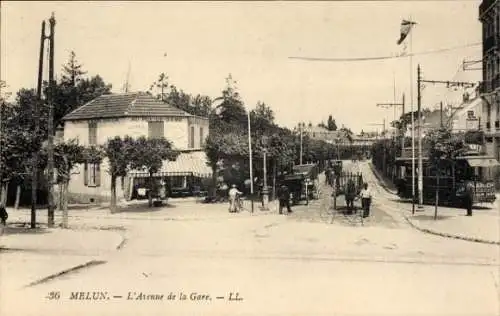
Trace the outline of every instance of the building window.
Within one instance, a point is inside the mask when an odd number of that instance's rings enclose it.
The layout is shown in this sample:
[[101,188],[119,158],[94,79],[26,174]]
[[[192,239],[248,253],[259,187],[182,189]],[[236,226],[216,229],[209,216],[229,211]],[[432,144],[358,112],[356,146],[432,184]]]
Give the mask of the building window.
[[97,122],[89,122],[88,126],[89,130],[89,145],[93,146],[97,145]]
[[474,117],[474,111],[468,111],[467,113],[468,119],[473,119]]
[[151,139],[160,138],[164,137],[164,121],[151,121],[149,122],[148,123],[148,137]]
[[85,163],[84,166],[84,185],[90,187],[99,187],[100,185],[101,180],[100,171],[100,164],[98,163]]
[[194,126],[192,126],[190,127],[189,136],[189,148],[194,148],[194,143],[195,135]]
[[200,131],[199,129],[200,135],[200,146],[201,148],[204,144],[204,131],[203,127],[200,127]]

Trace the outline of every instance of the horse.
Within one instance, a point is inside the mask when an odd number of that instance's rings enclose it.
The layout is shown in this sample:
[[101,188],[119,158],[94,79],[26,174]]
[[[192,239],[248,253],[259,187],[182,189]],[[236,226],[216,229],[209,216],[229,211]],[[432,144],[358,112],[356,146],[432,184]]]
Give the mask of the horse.
[[354,200],[356,196],[356,186],[353,180],[351,179],[349,179],[346,186],[345,196],[346,206],[347,204],[347,209],[349,212],[353,212],[351,211],[354,210]]

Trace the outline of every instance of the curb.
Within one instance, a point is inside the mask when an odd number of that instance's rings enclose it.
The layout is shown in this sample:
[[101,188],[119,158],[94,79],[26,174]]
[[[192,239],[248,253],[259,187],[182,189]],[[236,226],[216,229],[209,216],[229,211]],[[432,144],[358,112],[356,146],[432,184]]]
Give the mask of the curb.
[[[413,228],[421,232],[438,236],[448,238],[455,239],[472,242],[479,243],[500,245],[500,241],[496,241],[486,240],[478,238],[456,235],[446,233],[442,233],[434,230],[423,228],[417,225],[403,213],[401,214],[408,224]],[[391,194],[395,194],[391,190],[386,187],[384,180],[380,176],[371,163],[369,163],[370,168],[384,190]]]
[[378,172],[374,167],[372,163],[370,161],[369,165],[372,172],[375,176],[379,182],[382,188],[387,192],[393,195],[395,195],[397,194],[390,189],[389,189],[385,183],[385,182],[378,173]]
[[437,231],[425,228],[423,228],[417,225],[405,215],[403,214],[404,219],[410,224],[410,226],[417,230],[425,233],[434,235],[442,237],[461,240],[466,241],[479,243],[488,244],[500,245],[500,241],[494,241],[477,238],[470,237],[451,234],[446,233],[442,233]]
[[59,272],[48,276],[33,282],[25,286],[24,287],[24,288],[31,287],[41,284],[46,283],[52,280],[61,276],[76,272],[76,271],[93,266],[99,265],[107,263],[107,261],[99,260],[92,260],[82,264],[73,267]]

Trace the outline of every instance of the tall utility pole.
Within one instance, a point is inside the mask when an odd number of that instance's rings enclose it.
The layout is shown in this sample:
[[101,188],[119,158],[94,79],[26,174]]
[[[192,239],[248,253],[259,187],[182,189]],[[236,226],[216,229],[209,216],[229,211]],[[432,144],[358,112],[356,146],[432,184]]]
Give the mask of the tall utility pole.
[[303,159],[303,128],[304,124],[303,123],[299,123],[300,135],[300,153],[299,164],[302,165]]
[[[475,83],[470,82],[450,81],[424,80],[422,78],[420,65],[418,65],[417,72],[418,76],[417,81],[417,85],[418,119],[418,145],[419,149],[418,158],[418,180],[419,202],[419,207],[422,207],[423,201],[423,186],[422,149],[422,125],[421,96],[421,88],[422,83],[439,84],[445,84],[448,88],[457,86],[466,88],[470,88],[474,87]],[[442,103],[441,106],[441,116],[443,115],[442,110]]]
[[54,198],[53,200],[54,178],[54,92],[55,88],[54,75],[54,38],[56,20],[53,12],[49,22],[50,26],[49,43],[49,84],[48,103],[49,107],[48,116],[48,144],[47,148],[48,156],[47,171],[48,177],[48,227],[54,227]]
[[421,69],[419,64],[417,67],[417,102],[418,124],[418,187],[419,203],[418,207],[422,209],[423,199],[423,169],[422,146],[422,121],[421,98]]
[[268,198],[267,177],[267,163],[266,159],[267,149],[268,140],[267,136],[263,136],[262,138],[262,142],[264,146],[263,151],[263,179],[262,200],[263,198],[262,206],[262,210],[264,211],[268,210],[268,204],[269,198]]
[[[44,44],[46,39],[45,32],[45,27],[46,23],[43,20],[41,27],[41,37],[39,59],[38,79],[37,84],[37,98],[35,103],[33,103],[34,138],[36,140],[38,140],[40,127],[39,124],[40,111],[40,107],[42,104],[42,93],[43,71]],[[32,154],[32,172],[31,195],[31,228],[36,228],[36,210],[37,200],[38,178],[38,151],[34,150]]]
[[247,111],[248,121],[248,133],[249,153],[249,163],[250,183],[251,203],[251,213],[255,212],[254,211],[254,187],[253,166],[252,153],[251,134],[251,130],[250,111]]
[[[402,107],[402,111],[401,116],[403,116],[405,112],[405,96],[403,93],[402,98],[402,102],[400,103],[377,103],[377,107],[387,108],[392,107],[394,108],[394,112],[396,113],[396,107],[400,106]],[[401,137],[401,157],[403,156],[404,150],[404,134],[402,134]]]

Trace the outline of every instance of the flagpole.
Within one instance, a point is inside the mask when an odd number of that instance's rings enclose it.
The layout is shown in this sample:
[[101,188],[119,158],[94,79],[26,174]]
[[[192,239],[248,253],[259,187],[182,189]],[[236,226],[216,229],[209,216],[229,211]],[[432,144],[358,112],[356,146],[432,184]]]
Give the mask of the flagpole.
[[[411,128],[412,150],[412,216],[415,212],[415,139],[414,114],[413,81],[413,56],[412,49],[413,33],[411,29],[414,25],[410,24],[410,64],[410,94],[411,116],[411,122],[412,130]],[[410,17],[410,23],[414,22],[413,21],[411,15]]]
[[253,175],[253,166],[252,155],[251,134],[251,128],[250,113],[250,109],[248,112],[248,133],[249,153],[249,162],[250,182],[251,203],[251,213],[255,212],[254,211],[254,188],[253,184],[254,180]]

